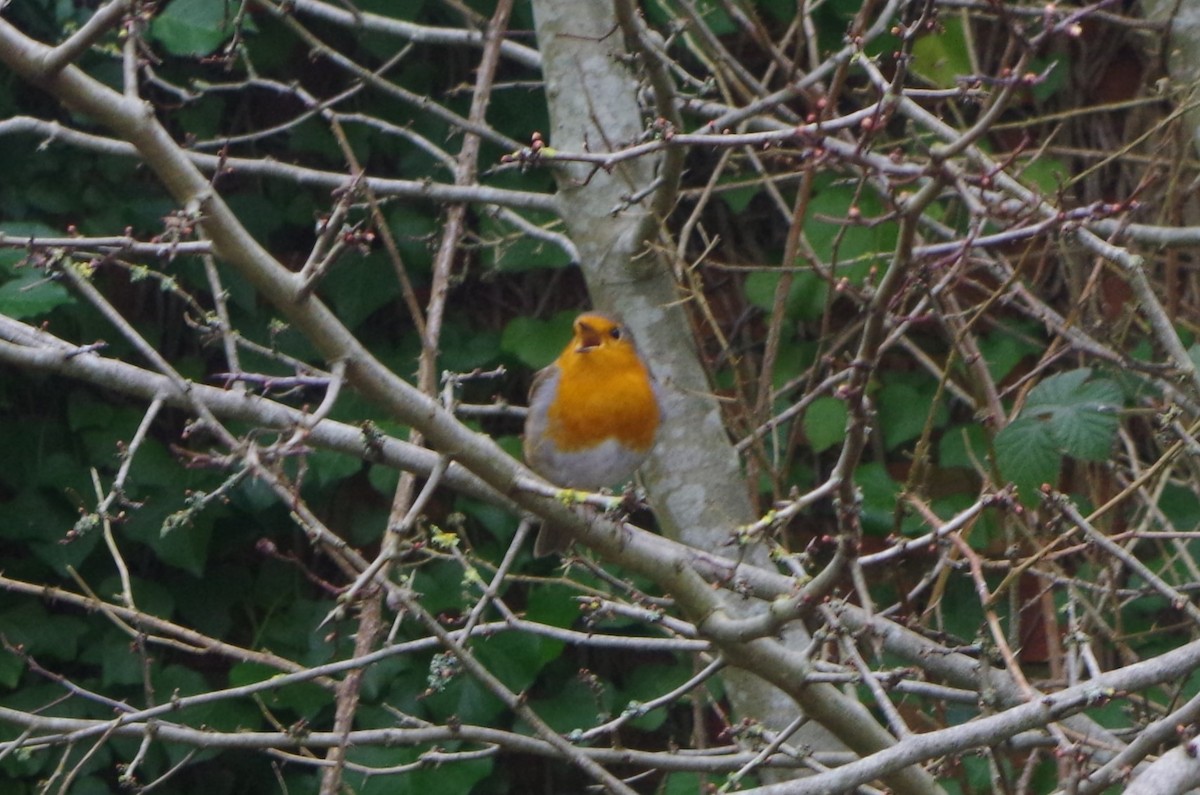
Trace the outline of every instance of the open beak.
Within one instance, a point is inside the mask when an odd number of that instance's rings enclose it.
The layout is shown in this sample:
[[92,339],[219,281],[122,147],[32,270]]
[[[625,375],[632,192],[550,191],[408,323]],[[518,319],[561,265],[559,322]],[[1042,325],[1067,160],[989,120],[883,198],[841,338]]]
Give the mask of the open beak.
[[598,331],[585,324],[579,324],[576,329],[576,338],[578,341],[577,351],[581,352],[585,352],[597,347],[601,344],[601,336]]

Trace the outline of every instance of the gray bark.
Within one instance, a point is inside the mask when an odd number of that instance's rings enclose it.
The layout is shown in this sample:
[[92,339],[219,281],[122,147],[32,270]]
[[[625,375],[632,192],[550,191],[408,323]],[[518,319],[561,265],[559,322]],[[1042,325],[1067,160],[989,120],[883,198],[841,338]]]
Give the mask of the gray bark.
[[[661,158],[647,157],[622,162],[609,173],[580,163],[558,166],[559,197],[569,233],[580,253],[580,264],[596,307],[622,317],[664,388],[665,422],[650,461],[642,470],[657,520],[668,535],[700,549],[717,549],[727,542],[733,529],[754,519],[745,481],[695,349],[670,265],[647,249],[647,240],[657,232],[662,219],[652,217],[650,195],[634,205],[626,198],[646,192],[658,175]],[[533,6],[551,119],[549,146],[566,151],[608,151],[633,144],[648,126],[637,100],[639,87],[611,3],[535,0]],[[728,695],[740,715],[758,718],[771,729],[780,729],[795,717],[797,706],[790,697],[759,678],[734,669],[725,676]],[[820,750],[840,750],[846,747],[819,725],[809,724],[790,740]],[[762,548],[749,550],[749,561],[770,566]]]

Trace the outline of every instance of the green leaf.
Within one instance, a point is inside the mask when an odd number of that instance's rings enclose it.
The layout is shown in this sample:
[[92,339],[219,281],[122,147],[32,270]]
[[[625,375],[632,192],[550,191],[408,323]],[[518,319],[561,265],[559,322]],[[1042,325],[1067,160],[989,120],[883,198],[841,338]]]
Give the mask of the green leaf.
[[362,690],[363,698],[372,703],[388,698],[388,692],[401,676],[411,677],[414,673],[414,661],[407,656],[389,658],[377,661],[365,669],[362,681]]
[[545,657],[541,649],[543,641],[541,637],[533,634],[515,633],[503,633],[477,640],[473,644],[474,650],[481,662],[513,692],[524,692],[535,680],[538,672],[544,663]]
[[752,175],[731,173],[718,179],[716,190],[717,194],[735,216],[743,213],[755,196],[762,192],[763,188],[761,180],[755,179]]
[[693,795],[706,789],[704,782],[700,774],[691,772],[669,773],[661,792],[665,795]]
[[[425,749],[363,746],[348,749],[347,760],[354,764],[345,773],[343,790],[358,795],[421,795],[432,793],[439,795],[469,795],[474,785],[483,780],[489,780],[493,773],[494,763],[491,759],[476,759],[448,764],[423,765],[418,762],[418,753]],[[363,771],[385,770],[408,765],[411,769],[402,774],[382,775]],[[443,747],[445,751],[461,750],[453,743]],[[290,784],[288,790],[294,795],[301,795]],[[480,791],[500,791],[489,786]]]
[[879,198],[869,191],[862,191],[856,182],[838,178],[833,175],[821,175],[814,179],[813,195],[809,202],[808,215],[804,229],[808,241],[817,257],[824,263],[837,265],[836,276],[847,278],[851,283],[860,284],[871,270],[886,258],[891,257],[898,239],[898,224],[891,220],[847,228],[842,225],[854,209],[865,219],[878,219],[890,213]]
[[853,478],[862,495],[861,514],[861,522],[865,533],[872,535],[887,535],[892,532],[897,500],[901,487],[891,476],[884,465],[878,462],[869,462],[860,466],[854,471]]
[[[0,234],[10,240],[27,240],[33,237],[54,237],[59,235],[60,231],[44,223],[32,222],[5,222],[0,225]],[[0,272],[12,273],[15,266],[26,258],[28,252],[24,249],[18,248],[0,249]]]
[[947,469],[952,467],[974,469],[976,464],[985,462],[987,457],[987,442],[983,427],[976,422],[964,425],[957,425],[947,429],[940,439],[938,450],[938,463]]
[[307,459],[309,470],[316,482],[323,486],[329,486],[337,483],[359,472],[363,468],[362,460],[337,452],[325,450],[315,450],[308,454]]
[[112,426],[115,409],[111,403],[101,401],[91,394],[81,391],[73,391],[68,397],[67,415],[68,427],[73,431],[96,428],[106,428]]
[[570,339],[575,312],[571,311],[557,314],[551,320],[543,321],[526,317],[518,317],[509,322],[502,333],[500,343],[501,350],[515,356],[531,368],[541,368],[551,363],[559,354]]
[[1020,175],[1025,184],[1030,184],[1044,195],[1053,197],[1070,178],[1071,171],[1061,160],[1044,156],[1040,156],[1029,161],[1022,170]]
[[[0,655],[0,687],[11,690],[18,684],[25,667],[23,661],[19,657],[10,654]],[[128,644],[126,642],[126,656],[128,656],[127,649]]]
[[547,692],[540,697],[531,699],[530,704],[538,715],[555,730],[564,734],[579,729],[585,729],[610,716],[613,702],[612,689],[605,686],[593,691],[579,676],[571,676],[562,683],[561,687]]
[[142,661],[137,654],[130,654],[130,642],[127,636],[111,633],[105,636],[99,650],[102,681],[106,689],[118,685],[132,686],[141,683],[143,679]]
[[[798,272],[795,276],[784,301],[785,311],[789,316],[794,315],[803,320],[814,320],[820,317],[825,305],[827,286],[823,280],[812,272]],[[745,281],[744,289],[747,300],[767,313],[774,312],[775,293],[782,274],[775,271],[758,271],[749,275]]]
[[[259,697],[271,708],[286,708],[301,716],[312,717],[319,710],[330,702],[330,694],[318,685],[308,682],[299,682],[282,687],[260,692]],[[229,687],[239,687],[264,681],[283,674],[279,670],[257,662],[236,663],[230,670],[228,676]]]
[[399,204],[386,213],[388,225],[396,239],[396,243],[406,267],[415,272],[429,271],[432,267],[432,243],[441,227],[435,217],[408,204]]
[[[131,577],[130,582],[134,600],[139,610],[146,614],[163,618],[170,618],[174,611],[174,589],[158,581],[135,577]],[[114,574],[101,581],[98,589],[100,593],[116,595],[121,593],[122,581]]]
[[391,497],[395,491],[399,477],[399,472],[395,469],[379,464],[371,464],[368,470],[368,481],[374,490],[383,495]]
[[448,319],[443,327],[441,362],[442,368],[456,372],[468,372],[475,368],[493,364],[500,351],[500,341],[498,336],[489,330],[478,328],[461,319]]
[[373,254],[363,259],[347,258],[338,264],[319,287],[319,291],[332,305],[341,321],[354,330],[376,311],[395,302],[400,293],[400,288],[395,272],[387,263],[383,255]]
[[[697,0],[695,7],[705,26],[716,36],[726,36],[737,32],[738,28],[734,21],[715,0]],[[658,24],[666,24],[677,20],[677,15],[668,5],[660,0],[652,0],[647,6],[646,12],[648,17]]]
[[0,614],[0,626],[4,627],[5,641],[22,647],[35,658],[48,658],[71,661],[78,655],[78,643],[87,631],[87,623],[82,619],[75,616],[49,613],[38,602],[22,602],[17,606]]
[[1178,527],[1193,527],[1200,526],[1200,503],[1191,489],[1175,485],[1168,485],[1163,488],[1159,507],[1172,523]]
[[1047,432],[1042,422],[1032,417],[1022,417],[1012,422],[997,434],[994,443],[998,466],[1003,476],[1017,486],[1023,503],[1032,504],[1036,502],[1038,489],[1044,483],[1055,485],[1057,481],[1061,462],[1061,455],[1054,441]]
[[1045,75],[1044,79],[1034,84],[1030,90],[1032,95],[1036,101],[1043,102],[1051,97],[1067,85],[1071,66],[1069,59],[1060,53],[1056,53],[1054,59],[1035,58],[1030,61],[1029,71],[1039,75]]
[[942,28],[939,33],[922,36],[914,43],[912,68],[914,72],[940,88],[953,88],[958,77],[971,74],[972,68],[961,20],[942,18]]
[[934,412],[934,427],[940,427],[946,422],[947,412],[944,402],[933,403],[935,383],[929,380],[919,381],[919,386],[902,381],[893,380],[885,384],[880,391],[876,402],[878,419],[882,431],[885,447],[890,450],[904,443],[917,438],[923,431],[930,411]]
[[[499,271],[512,273],[538,269],[548,269],[564,267],[571,264],[571,259],[563,249],[555,244],[523,233],[515,234],[513,227],[487,214],[480,222],[480,235],[486,240],[501,241],[495,246],[488,246],[485,250],[485,259],[490,261],[490,266]],[[550,216],[538,213],[529,219],[539,225],[546,225],[552,220]]]
[[155,499],[153,495],[162,493],[158,488],[147,492],[146,504],[139,510],[132,513],[123,528],[128,537],[138,540],[150,547],[161,561],[183,569],[197,577],[203,576],[208,558],[213,531],[214,515],[208,512],[195,513],[188,523],[163,533],[164,524],[168,524],[168,518],[180,508],[179,504],[173,504],[165,495]]
[[804,415],[803,428],[810,447],[815,452],[821,452],[844,441],[847,412],[844,402],[832,397],[819,397],[813,401]]
[[1123,396],[1120,388],[1114,381],[1107,379],[1090,380],[1091,368],[1080,368],[1047,378],[1031,390],[1025,406],[1021,413],[1021,418],[1035,418],[1063,452],[1075,458],[1097,461],[1108,458],[1119,422],[1118,413],[1123,405]]
[[[518,522],[517,518],[500,506],[464,497],[460,495],[455,504],[456,509],[469,517],[473,523],[481,527],[496,543],[507,545],[515,534]],[[514,437],[505,437],[505,441],[510,442],[516,441]],[[481,539],[475,543],[487,543]],[[521,454],[518,448],[516,455]]]
[[150,31],[151,37],[163,45],[168,52],[182,56],[205,56],[214,52],[233,33],[229,24],[232,20],[232,5],[214,0],[173,0],[153,21]]
[[427,695],[424,702],[434,721],[444,720],[452,716],[460,718],[464,724],[496,725],[500,715],[505,712],[505,706],[493,693],[468,674],[460,672],[444,690]]
[[[690,678],[690,671],[684,664],[664,665],[651,665],[643,664],[635,667],[627,674],[625,683],[617,697],[615,708],[619,710],[628,708],[651,701],[680,686]],[[652,731],[659,728],[667,718],[667,708],[659,707],[633,719],[629,725],[645,731]]]
[[[171,594],[175,599],[179,616],[196,629],[213,637],[225,637],[235,622],[235,615],[245,608],[242,598],[252,588],[252,580],[249,572],[237,562],[224,563],[208,568],[202,578],[174,578],[171,585]],[[232,547],[233,543],[226,532],[223,543]],[[245,549],[238,545],[237,550]]]
[[[1009,329],[1001,327],[980,337],[979,346],[982,357],[992,378],[998,382],[1007,377],[1013,369],[1027,356],[1038,355],[1042,349],[1032,341]],[[1016,329],[1017,333],[1025,329]]]
[[0,313],[15,319],[22,319],[41,316],[59,306],[74,303],[74,297],[61,285],[48,279],[44,274],[37,272],[28,272],[16,278],[0,285]]
[[[774,364],[772,375],[772,384],[777,389],[781,388],[786,384],[795,379],[797,374],[802,372],[813,363],[813,358],[817,350],[815,341],[803,341],[784,337],[780,342]],[[781,411],[787,408],[792,403],[784,398],[778,401],[777,411]]]

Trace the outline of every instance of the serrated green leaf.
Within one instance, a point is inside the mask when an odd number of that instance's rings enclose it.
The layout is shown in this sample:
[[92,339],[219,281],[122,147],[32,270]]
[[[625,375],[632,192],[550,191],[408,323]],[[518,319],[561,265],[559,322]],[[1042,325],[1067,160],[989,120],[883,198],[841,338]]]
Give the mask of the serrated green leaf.
[[44,315],[58,306],[74,303],[74,298],[63,286],[46,278],[43,274],[36,272],[29,272],[0,285],[0,313],[15,319],[22,319]]
[[1091,368],[1079,368],[1074,370],[1061,373],[1048,377],[1035,386],[1029,393],[1023,413],[1044,406],[1055,406],[1069,403],[1075,391],[1082,386],[1091,375]]
[[1054,440],[1066,454],[1081,460],[1094,461],[1105,461],[1110,455],[1114,438],[1119,425],[1119,419],[1116,413],[1118,407],[1111,404],[1097,408],[1080,408],[1074,411],[1063,411],[1058,416],[1058,421],[1052,425],[1051,430]]
[[1039,487],[1045,482],[1053,485],[1057,482],[1061,460],[1061,454],[1054,440],[1046,431],[1044,423],[1033,417],[1022,417],[1012,422],[997,434],[994,443],[998,466],[1003,477],[1017,486],[1023,503],[1030,504],[1036,502]]
[[1062,453],[1084,460],[1103,460],[1108,456],[1119,422],[1118,414],[1123,402],[1123,396],[1118,383],[1108,379],[1089,380],[1092,372],[1090,368],[1081,368],[1046,378],[1031,391],[1020,416],[1040,423],[1040,432],[1047,433]]

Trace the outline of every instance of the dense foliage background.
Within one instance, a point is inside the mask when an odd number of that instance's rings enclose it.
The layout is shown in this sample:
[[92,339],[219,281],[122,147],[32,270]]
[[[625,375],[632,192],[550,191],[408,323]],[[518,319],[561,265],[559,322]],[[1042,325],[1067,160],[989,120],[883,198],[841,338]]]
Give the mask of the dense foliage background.
[[[1200,710],[1200,665],[1197,275],[1195,45],[1174,4],[801,0],[477,0],[12,2],[0,5],[0,784],[6,792],[407,793],[776,791],[780,792],[1181,792],[1200,783],[1193,737]],[[564,496],[519,466],[521,409],[532,373],[557,356],[581,307],[621,314],[669,394],[668,424],[641,479],[648,501]],[[579,540],[569,559],[533,559],[529,516],[555,521]]]

